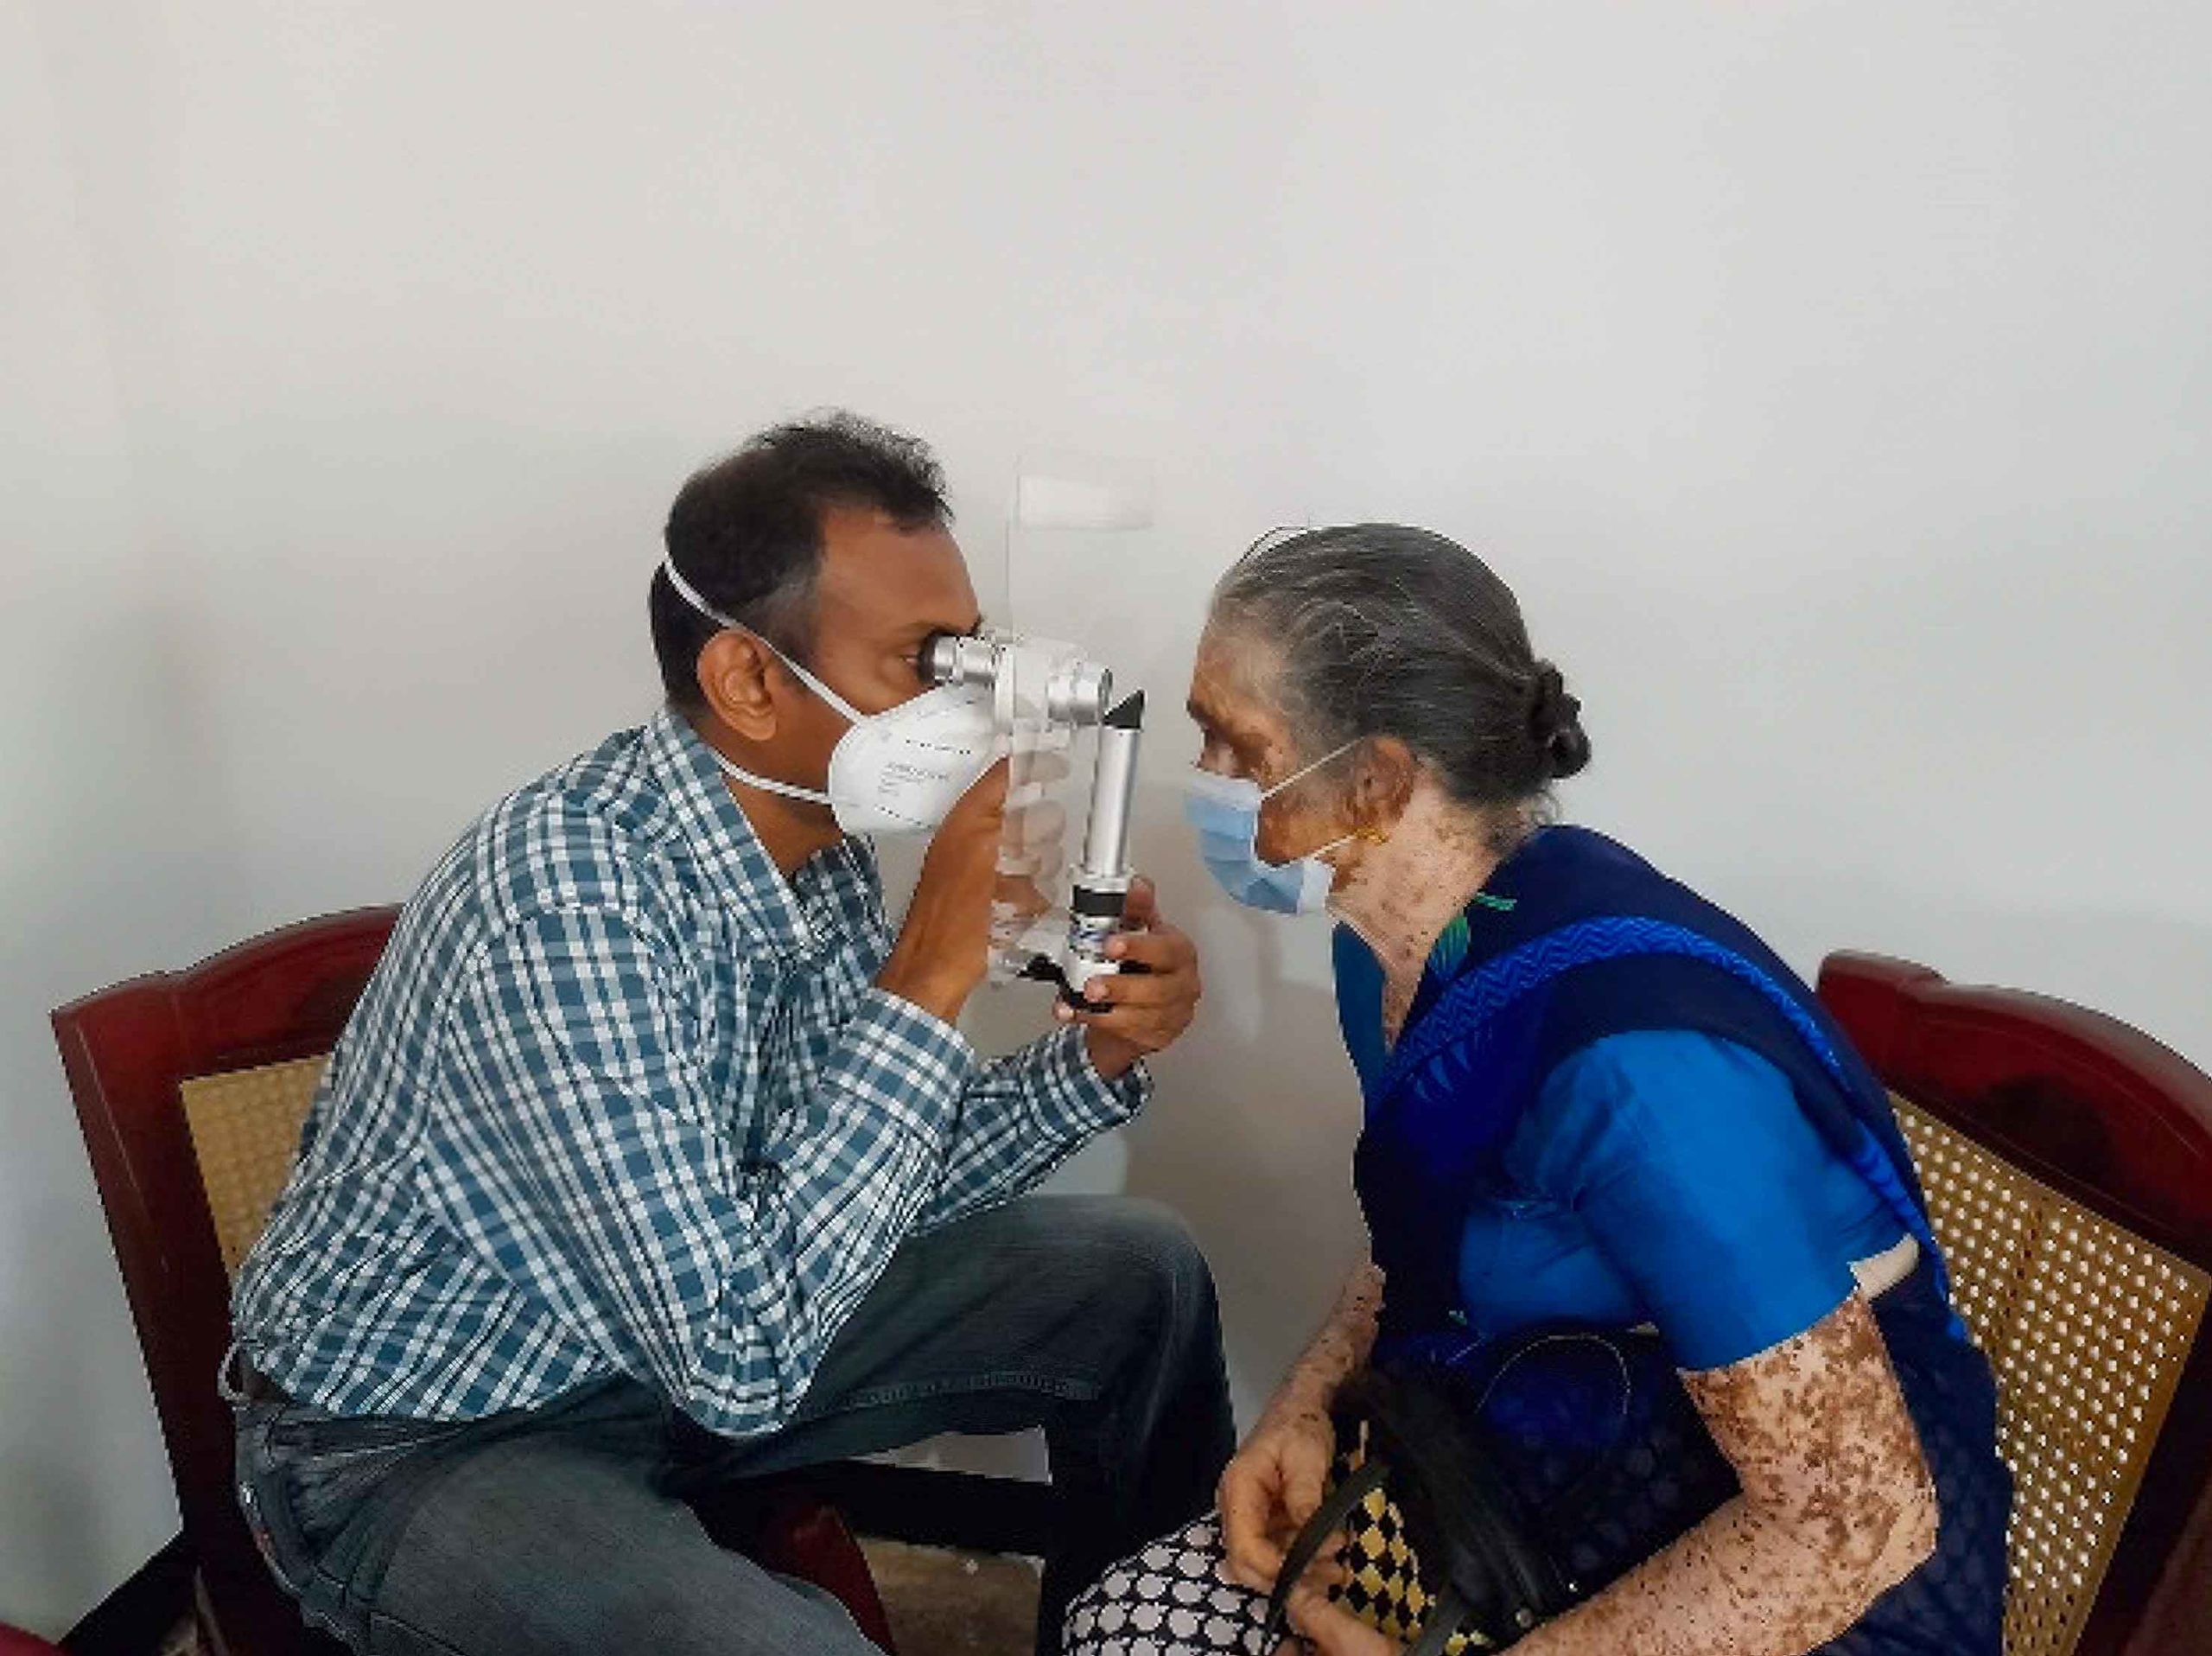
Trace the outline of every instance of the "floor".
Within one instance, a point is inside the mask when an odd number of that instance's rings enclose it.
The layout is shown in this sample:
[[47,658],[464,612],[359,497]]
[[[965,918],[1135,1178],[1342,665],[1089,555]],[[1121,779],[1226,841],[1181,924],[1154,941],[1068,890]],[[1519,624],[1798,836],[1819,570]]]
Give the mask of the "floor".
[[1036,1566],[1029,1560],[869,1541],[863,1544],[890,1618],[900,1656],[1028,1656],[1033,1646],[1039,1579]]
[[[921,1547],[872,1540],[863,1544],[891,1621],[900,1656],[1027,1656],[1033,1648],[1039,1580],[1035,1565],[1028,1560]],[[161,1656],[197,1656],[198,1644],[188,1626],[178,1628],[164,1646]]]

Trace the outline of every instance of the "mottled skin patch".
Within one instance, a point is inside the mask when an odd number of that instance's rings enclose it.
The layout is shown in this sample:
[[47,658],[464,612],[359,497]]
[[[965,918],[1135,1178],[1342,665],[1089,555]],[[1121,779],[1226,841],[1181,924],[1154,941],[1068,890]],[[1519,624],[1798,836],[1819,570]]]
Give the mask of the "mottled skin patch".
[[1726,1367],[1685,1375],[1689,1392],[1742,1482],[1743,1494],[1617,1584],[1522,1642],[1525,1656],[1580,1656],[1634,1651],[1641,1656],[1798,1656],[1848,1629],[1882,1593],[1903,1580],[1934,1552],[1937,1529],[1937,1501],[1921,1447],[1871,1309],[1857,1293],[1810,1329],[1760,1354]]
[[[1742,1493],[1689,1533],[1580,1608],[1538,1629],[1516,1647],[1527,1656],[1800,1656],[1849,1629],[1880,1595],[1905,1578],[1934,1552],[1938,1531],[1936,1492],[1879,1332],[1867,1303],[1856,1294],[1814,1327],[1764,1353],[1723,1368],[1686,1374],[1684,1382],[1742,1481]],[[1402,1647],[1310,1593],[1300,1595],[1294,1621],[1325,1656],[1389,1656]]]

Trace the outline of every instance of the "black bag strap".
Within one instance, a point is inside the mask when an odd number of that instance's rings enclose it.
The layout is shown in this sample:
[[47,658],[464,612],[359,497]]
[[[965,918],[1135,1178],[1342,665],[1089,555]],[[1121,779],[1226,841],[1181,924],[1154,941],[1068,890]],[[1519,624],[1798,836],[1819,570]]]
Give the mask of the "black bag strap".
[[1367,1415],[1370,1447],[1395,1468],[1391,1495],[1404,1519],[1408,1539],[1439,1585],[1457,1585],[1472,1615],[1496,1642],[1503,1643],[1507,1624],[1533,1625],[1522,1617],[1554,1615],[1569,1602],[1558,1572],[1529,1526],[1530,1517],[1496,1461],[1472,1397],[1456,1377],[1435,1368],[1371,1370],[1357,1383],[1351,1395]]
[[1306,1524],[1290,1547],[1270,1597],[1262,1641],[1270,1648],[1281,1639],[1286,1627],[1290,1595],[1314,1561],[1324,1544],[1386,1479],[1389,1468],[1381,1459],[1372,1456],[1332,1492]]
[[1452,1637],[1469,1616],[1471,1608],[1457,1586],[1447,1583],[1431,1608],[1421,1638],[1407,1656],[1444,1656]]

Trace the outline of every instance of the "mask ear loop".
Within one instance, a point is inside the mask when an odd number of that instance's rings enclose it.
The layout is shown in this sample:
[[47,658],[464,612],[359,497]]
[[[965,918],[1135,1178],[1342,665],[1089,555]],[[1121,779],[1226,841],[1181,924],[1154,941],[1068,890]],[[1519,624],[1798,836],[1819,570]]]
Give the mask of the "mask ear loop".
[[[1363,737],[1355,737],[1259,794],[1258,807],[1263,809],[1267,800],[1305,778],[1358,745]],[[1357,838],[1370,843],[1380,843],[1373,830],[1356,830],[1340,836],[1284,863],[1268,866],[1284,867],[1296,862],[1317,860],[1345,844]],[[1258,817],[1255,810],[1254,823],[1256,836]],[[1335,864],[1323,864],[1333,869]]]
[[1303,767],[1281,781],[1262,792],[1259,797],[1262,805],[1269,799],[1311,774],[1357,745],[1363,738],[1355,737]]

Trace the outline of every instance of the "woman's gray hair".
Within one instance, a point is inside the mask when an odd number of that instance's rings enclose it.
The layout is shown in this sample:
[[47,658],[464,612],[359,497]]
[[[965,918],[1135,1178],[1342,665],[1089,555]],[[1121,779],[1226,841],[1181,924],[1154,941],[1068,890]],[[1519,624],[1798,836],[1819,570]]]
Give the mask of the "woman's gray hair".
[[1543,801],[1553,784],[1583,769],[1592,755],[1575,698],[1554,666],[1534,655],[1517,602],[1510,590],[1472,551],[1439,534],[1400,525],[1363,524],[1306,530],[1258,545],[1220,580],[1213,600],[1212,625],[1248,634],[1280,652],[1279,705],[1307,761],[1363,737],[1395,736],[1429,765],[1457,802],[1476,807],[1524,806]]

